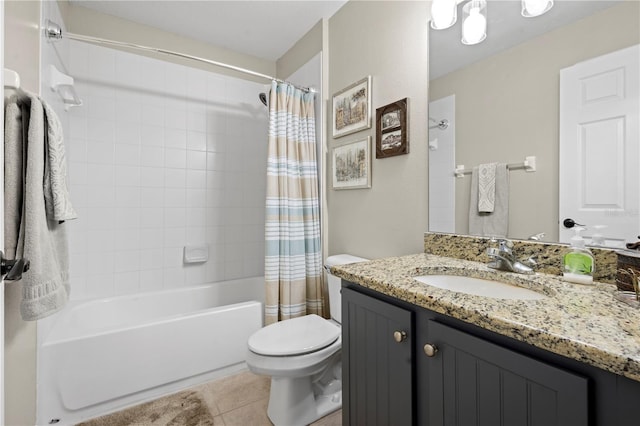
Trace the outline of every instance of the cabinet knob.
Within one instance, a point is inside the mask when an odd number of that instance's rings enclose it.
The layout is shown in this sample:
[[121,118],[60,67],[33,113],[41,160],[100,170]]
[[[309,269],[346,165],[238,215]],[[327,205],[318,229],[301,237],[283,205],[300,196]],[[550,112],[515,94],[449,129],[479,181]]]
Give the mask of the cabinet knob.
[[393,334],[394,340],[399,343],[400,343],[405,340],[407,336],[405,331],[395,331]]
[[436,345],[432,344],[425,344],[423,348],[424,352],[428,357],[432,357],[435,356],[438,351],[438,349]]

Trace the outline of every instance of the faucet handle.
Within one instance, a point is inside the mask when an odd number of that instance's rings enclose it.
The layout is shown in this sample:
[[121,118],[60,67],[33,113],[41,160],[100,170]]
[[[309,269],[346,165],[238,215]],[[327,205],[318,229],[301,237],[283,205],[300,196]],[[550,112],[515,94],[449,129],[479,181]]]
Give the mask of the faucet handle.
[[505,239],[499,239],[498,241],[500,250],[511,251],[512,247],[513,249],[514,244],[511,240]]

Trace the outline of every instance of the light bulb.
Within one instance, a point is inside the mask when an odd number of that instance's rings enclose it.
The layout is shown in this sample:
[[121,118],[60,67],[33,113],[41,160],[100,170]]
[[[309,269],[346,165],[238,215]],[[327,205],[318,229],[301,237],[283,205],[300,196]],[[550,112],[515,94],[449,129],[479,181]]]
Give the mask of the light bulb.
[[431,13],[432,20],[431,21],[431,29],[439,30],[448,28],[454,25],[457,19],[457,11],[456,0],[434,0],[432,4]]
[[523,17],[536,17],[541,15],[547,12],[552,8],[554,3],[553,0],[522,0],[522,6],[521,13]]
[[462,27],[462,43],[468,45],[476,44],[482,42],[486,37],[486,26],[487,22],[485,17],[481,11],[486,10],[486,2],[483,0],[478,1],[472,1],[466,4],[463,9],[465,16]]

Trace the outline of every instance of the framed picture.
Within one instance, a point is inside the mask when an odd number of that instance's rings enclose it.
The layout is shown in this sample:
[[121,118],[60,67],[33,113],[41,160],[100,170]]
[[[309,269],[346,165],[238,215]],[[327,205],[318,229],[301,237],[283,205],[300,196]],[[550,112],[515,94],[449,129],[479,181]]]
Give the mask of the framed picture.
[[407,121],[407,97],[401,100],[376,109],[376,158],[385,158],[409,153],[409,143]]
[[371,76],[368,76],[363,79],[349,86],[333,95],[332,101],[333,119],[333,129],[332,136],[336,138],[362,130],[367,129],[371,127]]
[[371,188],[371,157],[370,153],[371,141],[371,136],[366,137],[368,138],[335,147],[332,153],[333,189],[350,189]]

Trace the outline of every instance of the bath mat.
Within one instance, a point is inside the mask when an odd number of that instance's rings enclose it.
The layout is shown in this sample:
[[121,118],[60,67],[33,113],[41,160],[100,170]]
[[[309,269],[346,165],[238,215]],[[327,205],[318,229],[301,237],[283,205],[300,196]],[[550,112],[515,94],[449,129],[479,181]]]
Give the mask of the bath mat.
[[156,426],[214,426],[214,420],[206,404],[196,391],[184,391],[179,393],[126,409],[121,411],[81,423],[77,426],[141,426],[145,425]]

